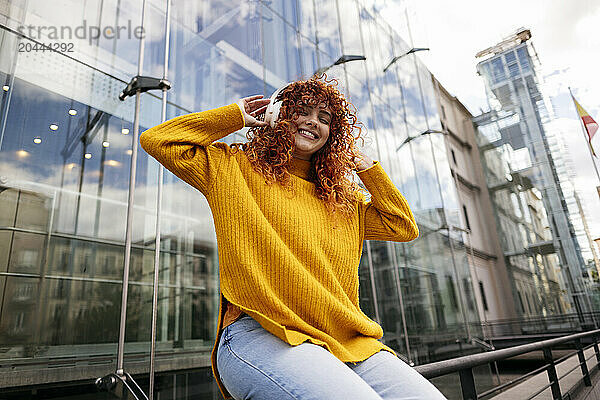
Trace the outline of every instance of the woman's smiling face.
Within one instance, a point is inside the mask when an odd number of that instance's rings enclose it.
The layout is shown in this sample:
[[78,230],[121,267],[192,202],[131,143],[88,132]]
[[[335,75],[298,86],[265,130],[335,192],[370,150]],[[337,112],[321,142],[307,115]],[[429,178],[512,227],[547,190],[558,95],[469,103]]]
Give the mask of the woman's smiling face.
[[310,160],[313,154],[323,147],[327,141],[332,117],[330,109],[323,102],[317,106],[301,105],[297,117],[294,121],[298,129],[294,132],[295,142],[295,146],[293,155],[297,158],[305,160]]

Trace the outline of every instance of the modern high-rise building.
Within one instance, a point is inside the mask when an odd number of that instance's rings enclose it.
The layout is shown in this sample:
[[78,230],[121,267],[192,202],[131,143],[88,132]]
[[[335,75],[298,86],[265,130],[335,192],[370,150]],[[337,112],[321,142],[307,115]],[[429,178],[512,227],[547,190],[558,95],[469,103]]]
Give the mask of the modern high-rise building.
[[531,41],[531,32],[526,29],[521,29],[498,44],[477,53],[476,57],[481,59],[477,66],[478,72],[484,80],[491,110],[473,119],[481,136],[480,147],[498,224],[502,232],[504,255],[512,277],[514,296],[517,308],[524,315],[572,312],[581,315],[592,308],[587,292],[588,282],[586,268],[573,224],[573,212],[579,212],[568,207],[569,202],[575,202],[558,143],[548,124],[551,120],[551,108],[543,93],[538,57]]
[[[384,328],[383,341],[412,363],[424,363],[464,353],[470,338],[477,336],[478,318],[462,233],[451,228],[462,227],[461,209],[441,135],[423,135],[441,128],[430,72],[410,50],[412,45],[361,2],[350,0],[269,1],[226,0],[172,1],[169,43],[165,39],[166,1],[112,2],[41,2],[0,0],[0,283],[0,392],[9,398],[107,398],[90,383],[116,369],[125,253],[131,250],[123,366],[147,388],[151,339],[152,292],[157,214],[161,216],[157,323],[156,392],[203,399],[221,398],[210,372],[210,353],[215,339],[219,294],[217,245],[210,211],[204,197],[170,173],[165,173],[161,207],[157,201],[159,165],[141,150],[137,155],[133,205],[128,203],[135,114],[139,112],[140,132],[161,122],[159,92],[143,92],[139,106],[132,97],[120,102],[119,94],[138,72],[140,37],[145,37],[140,75],[162,78],[165,49],[169,49],[167,118],[224,105],[251,94],[269,95],[283,83],[311,76],[318,68],[330,66],[343,55],[363,55],[367,59],[335,66],[327,71],[357,108],[366,140],[365,151],[379,160],[396,186],[405,194],[420,226],[421,237],[412,243],[367,242],[359,268],[361,309]],[[126,212],[132,212],[131,245],[126,242]],[[245,141],[245,130],[226,137],[227,143]],[[440,383],[443,391],[455,389],[455,382]],[[384,68],[396,56],[401,56],[385,73]]]

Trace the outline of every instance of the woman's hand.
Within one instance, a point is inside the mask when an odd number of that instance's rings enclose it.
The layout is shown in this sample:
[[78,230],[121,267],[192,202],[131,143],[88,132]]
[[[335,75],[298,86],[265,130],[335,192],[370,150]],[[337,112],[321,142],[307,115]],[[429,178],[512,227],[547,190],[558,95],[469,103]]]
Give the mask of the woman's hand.
[[237,103],[241,110],[244,118],[244,123],[245,127],[258,127],[267,126],[267,123],[263,121],[257,120],[256,117],[265,111],[270,100],[268,99],[264,99],[262,95],[256,95],[254,96],[246,97],[239,100]]
[[370,167],[374,164],[374,160],[373,160],[368,156],[363,153],[360,150],[356,149],[355,150],[357,154],[358,152],[358,156],[353,159],[354,164],[357,171],[361,171],[366,169]]

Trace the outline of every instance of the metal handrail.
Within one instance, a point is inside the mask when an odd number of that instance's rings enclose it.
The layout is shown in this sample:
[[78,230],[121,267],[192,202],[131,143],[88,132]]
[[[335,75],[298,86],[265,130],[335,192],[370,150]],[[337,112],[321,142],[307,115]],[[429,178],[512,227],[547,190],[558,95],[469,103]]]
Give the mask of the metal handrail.
[[600,335],[600,329],[537,342],[516,346],[509,348],[459,357],[453,359],[440,361],[415,367],[419,373],[429,379],[440,376],[459,371],[461,369],[470,368],[496,361],[500,361],[504,359],[553,346],[592,335]]
[[488,324],[512,322],[529,321],[541,320],[558,319],[562,319],[566,317],[570,317],[572,316],[576,317],[580,315],[582,316],[586,316],[594,314],[595,315],[600,315],[600,312],[584,312],[580,314],[576,313],[571,313],[551,315],[543,316],[545,315],[526,316],[514,318],[508,318],[498,319],[491,321],[481,322],[481,324]]
[[511,334],[523,334],[525,329],[532,334],[551,331],[556,333],[563,332],[567,329],[571,331],[580,331],[585,330],[586,324],[595,328],[600,328],[597,322],[600,318],[600,313],[596,312],[589,312],[580,314],[573,313],[556,315],[524,317],[481,322],[471,324],[474,326],[482,329],[484,337]]
[[[543,316],[543,315],[514,318],[499,319],[491,321],[487,321],[479,323],[476,325],[491,326],[516,323],[533,323],[556,322],[564,322],[571,319],[580,322],[582,317],[585,321],[587,317],[591,317],[591,318],[600,316],[600,312],[587,312],[579,314],[575,313],[562,314]],[[586,322],[594,322],[593,319]]]
[[[540,372],[545,369],[548,373],[550,384],[543,389],[551,387],[554,399],[562,399],[558,382],[564,375],[560,378],[557,377],[555,365],[576,354],[580,357],[578,366],[582,369],[584,384],[591,387],[591,382],[583,350],[593,346],[597,360],[600,362],[600,352],[598,346],[598,337],[600,333],[600,329],[589,331],[512,347],[510,348],[459,357],[453,359],[436,362],[415,367],[420,374],[429,379],[458,372],[460,376],[461,388],[464,400],[475,400],[486,396],[522,381],[534,373],[531,372],[510,382],[495,387],[478,395],[474,381],[473,368],[478,366],[487,364],[534,351],[542,350],[547,364],[533,372]],[[553,361],[551,351],[552,347],[571,341],[575,341],[577,352]],[[589,336],[593,338],[593,343],[585,348],[581,344],[581,339]]]

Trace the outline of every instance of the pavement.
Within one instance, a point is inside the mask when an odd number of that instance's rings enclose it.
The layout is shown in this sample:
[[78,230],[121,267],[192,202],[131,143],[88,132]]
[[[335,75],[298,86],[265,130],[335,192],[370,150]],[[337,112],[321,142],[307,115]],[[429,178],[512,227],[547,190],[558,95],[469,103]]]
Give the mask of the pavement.
[[[588,387],[584,386],[581,368],[577,367],[579,361],[576,354],[556,366],[557,374],[559,378],[559,383],[564,400],[596,400],[600,399],[600,375],[598,372],[598,366],[593,347],[584,352],[587,366],[591,376],[592,386]],[[527,399],[532,395],[542,389],[543,386],[548,385],[548,374],[544,371],[533,376],[527,380],[507,390],[492,398],[494,400],[516,400]],[[549,387],[533,398],[533,400],[553,400],[551,389]],[[568,373],[572,368],[575,368],[572,372]]]

